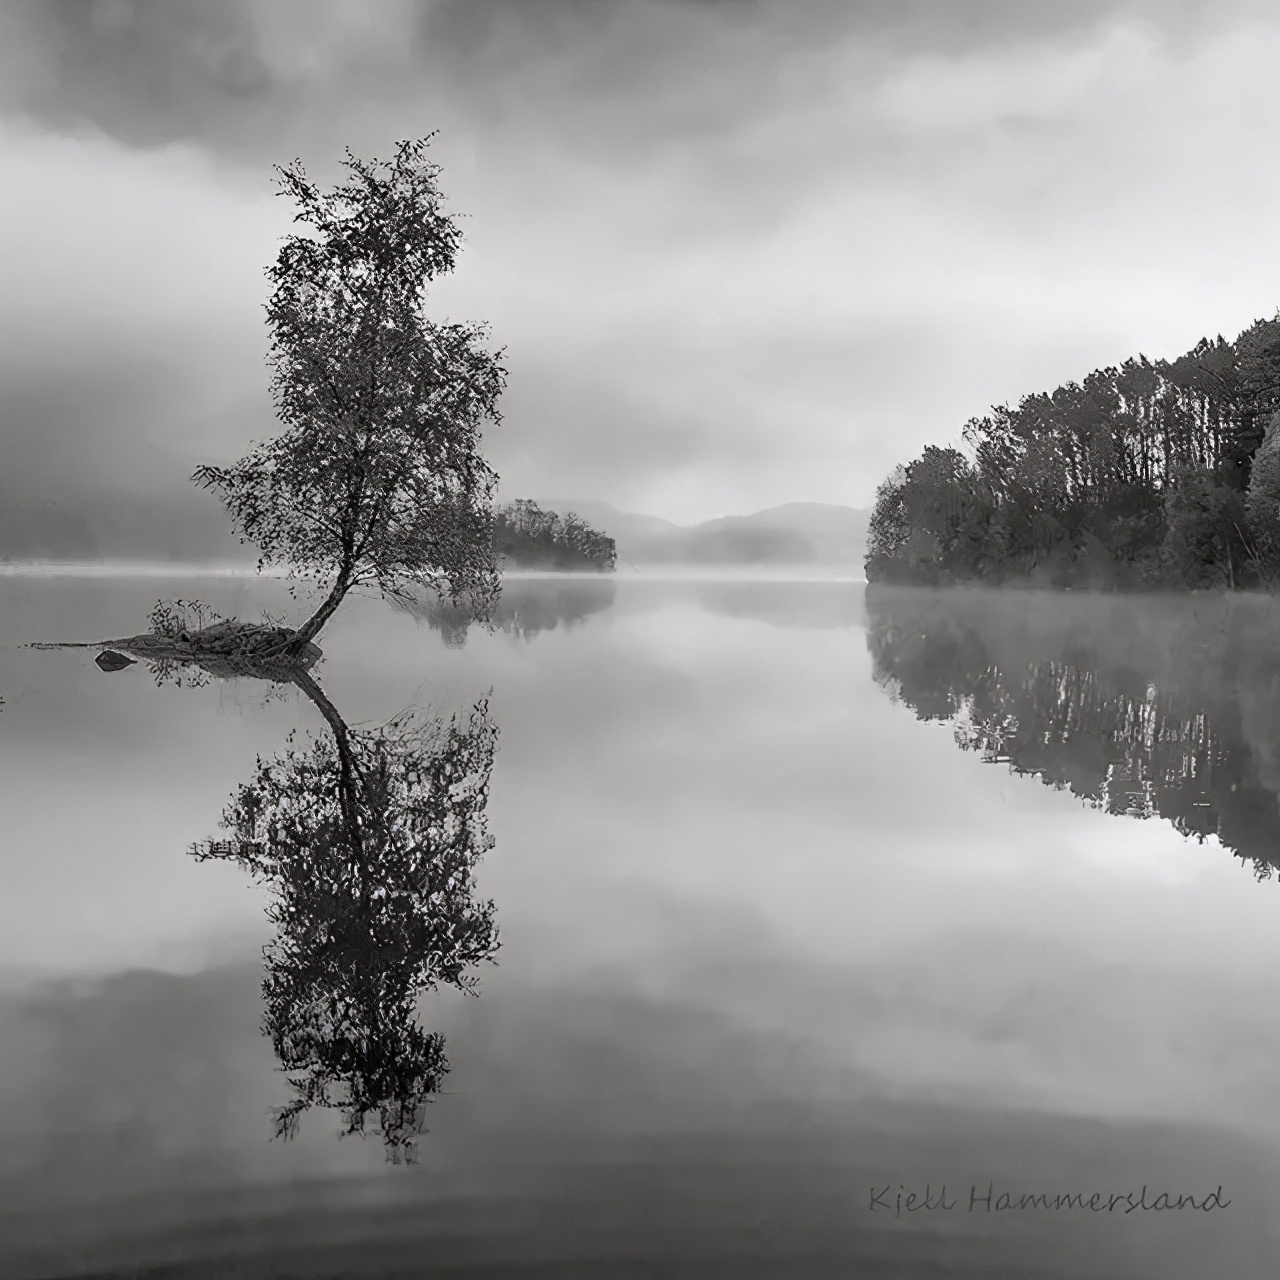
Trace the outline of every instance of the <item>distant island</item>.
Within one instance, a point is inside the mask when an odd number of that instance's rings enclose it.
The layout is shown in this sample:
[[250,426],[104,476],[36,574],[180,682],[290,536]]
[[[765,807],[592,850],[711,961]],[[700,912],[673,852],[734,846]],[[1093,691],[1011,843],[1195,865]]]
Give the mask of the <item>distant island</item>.
[[865,568],[869,584],[1013,583],[1063,587],[1207,589],[1276,586],[1280,581],[1280,318],[1254,323],[1233,341],[1205,339],[1174,362],[1137,357],[1007,407],[969,422],[962,435],[971,452],[931,446],[880,485],[870,520]]
[[569,571],[613,571],[616,560],[616,546],[613,538],[591,527],[574,513],[569,512],[562,516],[553,511],[545,511],[532,500],[524,499],[501,507],[495,514],[493,542],[500,563],[518,568]]

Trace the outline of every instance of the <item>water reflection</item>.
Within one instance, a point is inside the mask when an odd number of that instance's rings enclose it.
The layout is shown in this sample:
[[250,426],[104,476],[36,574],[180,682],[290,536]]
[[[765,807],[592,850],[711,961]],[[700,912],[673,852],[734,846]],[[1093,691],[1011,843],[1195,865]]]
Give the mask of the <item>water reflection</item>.
[[[713,581],[624,578],[621,600],[615,578],[583,574],[572,578],[504,579],[501,596],[490,617],[491,626],[525,642],[546,631],[575,627],[622,604],[627,613],[651,612],[679,605],[692,605],[703,611],[730,618],[759,621],[776,626],[799,629],[856,628],[865,624],[861,584],[841,581],[771,581],[767,580]],[[392,604],[442,636],[447,648],[463,648],[472,628],[487,625],[477,611],[463,603],[426,595]]]
[[1072,793],[1111,814],[1165,818],[1183,833],[1202,839],[1212,834],[1267,879],[1280,864],[1280,665],[1276,659],[1280,601],[1267,598],[1066,596],[1027,592],[879,590],[867,591],[868,639],[875,678],[924,720],[953,720],[957,745]]
[[[615,603],[616,589],[613,580],[593,576],[570,579],[504,579],[500,597],[492,610],[491,623],[507,635],[526,641],[543,632],[577,625],[592,615],[608,610]],[[446,647],[462,648],[472,627],[485,625],[480,613],[465,602],[425,594],[415,599],[393,602],[396,607],[440,634]]]
[[735,619],[748,619],[791,629],[815,630],[857,628],[865,625],[864,589],[861,583],[833,581],[757,582],[748,581],[699,584],[697,592],[698,605],[708,612]]
[[[499,945],[494,902],[478,900],[473,872],[492,842],[485,814],[498,731],[483,700],[465,717],[439,719],[410,708],[379,728],[352,730],[306,668],[243,670],[233,673],[295,686],[321,711],[330,732],[319,737],[290,735],[285,752],[257,762],[255,776],[240,787],[223,813],[221,825],[230,834],[192,846],[194,858],[233,860],[273,892],[269,915],[278,932],[264,950],[264,1030],[288,1079],[294,1096],[274,1113],[276,1137],[295,1135],[300,1116],[313,1106],[340,1110],[344,1135],[369,1133],[382,1138],[391,1162],[414,1161],[428,1103],[449,1070],[442,1035],[425,1031],[417,1020],[417,998],[443,984],[473,994],[480,962],[493,960]],[[156,678],[175,683],[171,670]]]

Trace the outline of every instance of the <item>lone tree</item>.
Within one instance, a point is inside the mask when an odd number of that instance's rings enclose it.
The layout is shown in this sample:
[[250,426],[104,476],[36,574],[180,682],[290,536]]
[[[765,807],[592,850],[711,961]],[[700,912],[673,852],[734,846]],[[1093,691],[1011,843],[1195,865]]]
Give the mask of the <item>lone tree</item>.
[[424,315],[425,284],[453,268],[461,237],[456,222],[443,211],[437,167],[424,158],[429,139],[401,142],[392,162],[364,161],[346,152],[347,181],[325,193],[307,177],[299,161],[278,170],[280,193],[292,197],[310,234],[288,236],[267,276],[274,287],[269,302],[271,392],[283,431],[228,467],[200,466],[191,478],[199,485],[219,492],[242,540],[259,546],[259,566],[285,564],[293,575],[330,584],[322,603],[286,642],[287,652],[302,652],[354,586],[366,585],[403,600],[418,586],[486,608],[500,588],[492,541],[492,497],[497,477],[479,452],[483,424],[501,419],[496,406],[506,378],[500,355],[486,349],[486,325],[434,323]]

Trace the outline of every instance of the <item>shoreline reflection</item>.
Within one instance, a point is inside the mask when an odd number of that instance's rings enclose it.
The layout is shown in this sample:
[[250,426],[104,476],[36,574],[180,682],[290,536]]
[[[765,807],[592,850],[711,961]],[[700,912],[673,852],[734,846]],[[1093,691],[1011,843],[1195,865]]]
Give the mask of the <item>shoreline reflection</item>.
[[880,588],[867,593],[868,640],[874,679],[924,720],[952,722],[958,746],[1063,790],[1112,815],[1165,818],[1182,834],[1202,840],[1212,835],[1266,880],[1280,867],[1280,669],[1275,658],[1280,602],[1267,597],[1109,597],[1004,591],[940,591]]

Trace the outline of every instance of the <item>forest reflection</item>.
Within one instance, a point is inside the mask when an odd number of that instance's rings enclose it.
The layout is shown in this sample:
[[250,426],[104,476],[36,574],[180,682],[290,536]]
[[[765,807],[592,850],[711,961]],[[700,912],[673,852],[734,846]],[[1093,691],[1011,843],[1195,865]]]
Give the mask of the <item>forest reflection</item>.
[[417,997],[444,984],[472,993],[479,963],[493,958],[498,946],[494,903],[476,898],[474,869],[492,843],[484,816],[498,732],[483,700],[466,717],[432,718],[410,709],[378,729],[351,730],[308,671],[294,671],[289,678],[323,713],[329,733],[318,737],[291,735],[284,753],[259,762],[253,780],[241,786],[222,815],[228,838],[206,840],[189,850],[197,859],[230,859],[271,889],[275,937],[265,949],[263,1032],[270,1038],[294,1095],[275,1115],[276,1136],[293,1136],[302,1113],[313,1107],[339,1109],[345,1134],[368,1133],[382,1138],[391,1162],[414,1161],[427,1105],[449,1069],[442,1035],[424,1031],[417,1018]]
[[1110,814],[1166,818],[1179,832],[1202,839],[1211,835],[1251,866],[1261,880],[1280,866],[1280,599],[1259,595],[1154,597],[988,590],[937,590],[873,587],[867,591],[868,639],[875,679],[923,720],[951,721],[958,746],[1073,794]]

